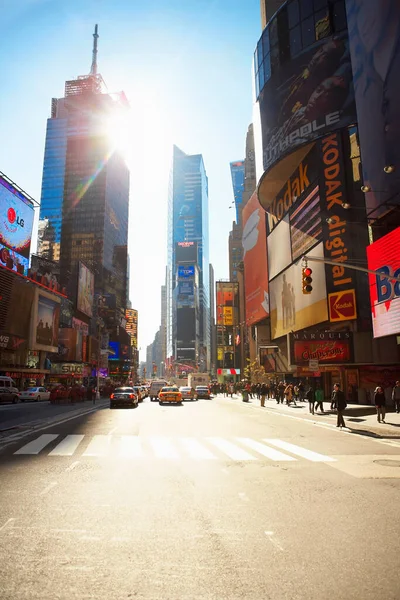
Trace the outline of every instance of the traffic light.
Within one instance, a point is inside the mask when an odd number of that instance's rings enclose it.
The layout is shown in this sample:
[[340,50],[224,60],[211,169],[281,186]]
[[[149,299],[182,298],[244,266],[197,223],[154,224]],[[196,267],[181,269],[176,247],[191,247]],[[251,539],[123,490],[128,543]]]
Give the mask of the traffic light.
[[307,294],[305,295],[311,294],[313,288],[312,287],[312,269],[308,267],[303,267],[302,270],[302,290],[303,294]]

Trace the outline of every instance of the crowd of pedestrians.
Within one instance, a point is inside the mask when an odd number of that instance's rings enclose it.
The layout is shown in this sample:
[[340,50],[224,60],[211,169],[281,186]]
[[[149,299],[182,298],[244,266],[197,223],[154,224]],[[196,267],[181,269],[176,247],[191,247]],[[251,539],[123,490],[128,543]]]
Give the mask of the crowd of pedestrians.
[[[325,396],[324,391],[318,383],[315,388],[309,384],[305,385],[302,381],[295,383],[282,381],[275,382],[271,381],[262,383],[236,382],[224,383],[220,384],[215,382],[210,386],[213,394],[222,394],[226,397],[232,397],[240,394],[244,402],[254,399],[259,399],[261,407],[265,407],[266,400],[275,400],[277,404],[295,405],[299,402],[308,402],[310,414],[321,414],[325,414],[324,406]],[[347,404],[345,395],[339,384],[335,382],[330,399],[330,410],[337,412],[337,427],[345,427],[344,414]],[[385,393],[382,387],[378,386],[374,393],[374,402],[376,409],[378,422],[385,423],[386,407]],[[400,413],[400,381],[397,381],[392,390],[392,399],[396,413]]]

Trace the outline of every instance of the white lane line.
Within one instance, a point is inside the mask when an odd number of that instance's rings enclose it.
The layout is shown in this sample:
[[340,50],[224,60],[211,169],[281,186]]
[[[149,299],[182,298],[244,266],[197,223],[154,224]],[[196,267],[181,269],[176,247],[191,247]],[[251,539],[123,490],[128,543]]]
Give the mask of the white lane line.
[[57,438],[59,434],[42,434],[42,435],[22,447],[13,454],[18,455],[25,454],[32,455],[36,455],[51,442]]
[[182,445],[191,458],[198,459],[216,459],[216,457],[210,450],[200,443],[197,439],[193,438],[182,438],[179,440]]
[[107,435],[94,435],[87,448],[83,454],[83,456],[105,456],[109,451],[111,441],[111,437]]
[[117,429],[117,426],[113,428],[108,434],[108,435],[112,435]]
[[38,495],[42,496],[46,494],[57,485],[57,482],[52,482]]
[[65,470],[66,472],[70,472],[71,471],[79,464],[80,464],[80,461],[76,461],[72,463],[70,463],[72,464],[68,466]]
[[72,456],[85,436],[83,435],[68,435],[65,439],[60,442],[49,454],[49,456]]
[[282,546],[274,536],[274,532],[270,531],[266,531],[264,532],[267,537],[268,540],[277,548],[281,551],[283,552],[284,550]]
[[273,448],[267,446],[257,441],[253,440],[249,438],[237,438],[242,444],[247,446],[266,457],[274,461],[294,461],[298,460],[293,457],[283,453]]
[[238,494],[240,499],[244,501],[249,502],[249,497],[245,494],[247,493],[241,492],[239,493]]
[[120,445],[119,456],[126,458],[138,458],[143,456],[143,450],[142,446],[141,441],[137,436],[127,435],[122,435],[120,441]]
[[14,518],[9,518],[0,528],[0,532],[4,530],[7,526],[12,524],[16,519]]
[[161,437],[150,437],[149,440],[154,452],[156,457],[161,458],[171,458],[175,459],[180,457],[179,456],[175,448],[169,439]]
[[231,458],[235,460],[257,460],[256,458],[241,448],[230,442],[222,438],[214,437],[210,438],[207,438],[210,443],[214,445],[220,450]]
[[325,455],[320,454],[303,448],[294,444],[277,439],[264,439],[267,443],[278,447],[291,453],[304,458],[313,462],[334,462],[337,460],[335,458]]

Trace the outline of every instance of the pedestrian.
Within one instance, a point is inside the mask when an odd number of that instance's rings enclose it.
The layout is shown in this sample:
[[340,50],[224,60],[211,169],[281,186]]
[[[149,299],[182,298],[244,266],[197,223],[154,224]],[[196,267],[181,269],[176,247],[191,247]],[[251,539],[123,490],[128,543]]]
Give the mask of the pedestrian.
[[346,409],[347,405],[343,391],[340,389],[340,385],[336,383],[332,394],[332,402],[336,408],[337,412],[337,423],[336,427],[341,427],[339,428],[345,427],[345,424],[343,416],[344,410]]
[[400,381],[396,381],[396,383],[392,391],[392,400],[394,401],[396,413],[400,413]]
[[285,388],[285,385],[283,381],[280,381],[277,387],[277,395],[276,393],[277,399],[276,397],[278,405],[279,403],[283,404]]
[[316,402],[315,407],[315,411],[317,411],[319,407],[322,415],[324,413],[323,403],[324,399],[324,391],[318,384],[317,387],[315,391],[315,400]]
[[313,388],[310,385],[309,388],[306,393],[305,395],[307,400],[308,400],[309,406],[309,412],[314,415],[315,411],[315,396]]
[[[285,389],[284,392],[284,394],[286,398],[286,403],[289,407],[290,403],[294,400],[293,387],[292,384],[288,384]],[[294,402],[294,404],[296,404],[295,401]]]
[[298,384],[299,394],[299,399],[300,401],[304,401],[304,394],[305,390],[304,385],[300,380]]
[[267,392],[267,388],[264,382],[261,386],[260,384],[260,397],[261,407],[265,407],[265,400]]
[[294,393],[295,400],[299,400],[299,389],[298,385],[295,384],[293,389]]
[[378,422],[386,423],[385,422],[385,395],[382,387],[378,386],[375,390],[374,395],[374,401],[377,412],[377,418]]

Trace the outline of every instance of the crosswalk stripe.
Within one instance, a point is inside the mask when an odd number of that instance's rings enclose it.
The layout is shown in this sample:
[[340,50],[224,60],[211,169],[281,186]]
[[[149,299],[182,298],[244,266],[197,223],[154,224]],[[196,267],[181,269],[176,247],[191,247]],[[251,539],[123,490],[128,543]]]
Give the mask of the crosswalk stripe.
[[159,458],[179,458],[178,453],[172,443],[168,438],[158,437],[151,437],[149,440],[155,454]]
[[84,435],[68,435],[65,439],[60,442],[48,455],[65,456],[72,456],[84,437]]
[[266,457],[274,461],[295,461],[298,460],[273,448],[267,446],[257,441],[253,440],[249,438],[237,438],[242,444],[247,446],[252,449]]
[[207,438],[209,442],[216,446],[220,450],[231,458],[235,460],[257,460],[256,458],[238,446],[222,438],[213,437],[211,438]]
[[105,435],[95,435],[90,442],[86,450],[83,454],[83,456],[104,456],[108,453],[111,442],[111,436]]
[[264,439],[267,443],[275,446],[282,449],[290,452],[293,454],[314,462],[335,462],[337,459],[311,451],[291,443],[287,442],[277,439]]
[[58,434],[43,434],[25,445],[13,454],[22,455],[36,455],[50,443],[58,437]]
[[216,456],[212,454],[212,452],[198,441],[197,439],[193,438],[181,438],[179,441],[185,449],[191,458],[200,459],[216,459]]
[[122,436],[121,435],[119,456],[129,458],[138,458],[143,456],[143,450],[140,438],[136,436],[126,435]]

